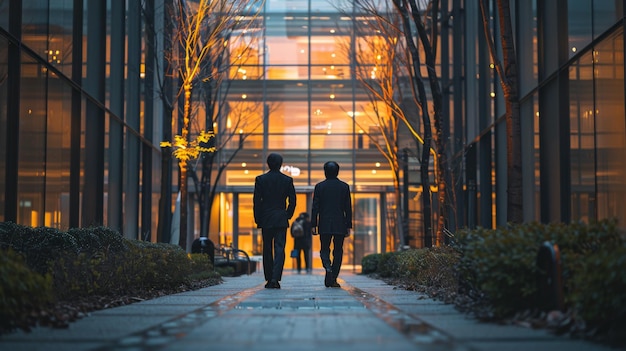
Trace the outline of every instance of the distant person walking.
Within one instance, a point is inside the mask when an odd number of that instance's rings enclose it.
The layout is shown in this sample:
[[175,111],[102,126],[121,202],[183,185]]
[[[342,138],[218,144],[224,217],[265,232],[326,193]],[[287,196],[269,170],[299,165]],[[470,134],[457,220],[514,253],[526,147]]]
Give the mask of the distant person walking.
[[266,283],[265,288],[279,289],[282,276],[285,259],[286,232],[296,207],[296,196],[292,178],[280,172],[283,160],[282,156],[276,153],[271,153],[267,158],[268,172],[256,177],[253,198],[253,213],[257,227],[262,229],[263,249],[263,266]]
[[[319,233],[321,243],[320,256],[325,272],[325,287],[340,287],[337,280],[342,263],[344,237],[349,236],[352,228],[352,209],[350,188],[348,184],[338,179],[339,165],[333,161],[324,163],[325,180],[315,185],[313,197],[311,222],[312,234]],[[333,244],[332,261],[330,257],[331,240]]]
[[296,260],[297,273],[301,273],[302,267],[302,261],[301,256],[304,256],[305,268],[307,273],[312,272],[311,257],[312,238],[311,225],[309,218],[309,214],[302,211],[291,226],[291,234],[294,239],[294,249],[297,253]]

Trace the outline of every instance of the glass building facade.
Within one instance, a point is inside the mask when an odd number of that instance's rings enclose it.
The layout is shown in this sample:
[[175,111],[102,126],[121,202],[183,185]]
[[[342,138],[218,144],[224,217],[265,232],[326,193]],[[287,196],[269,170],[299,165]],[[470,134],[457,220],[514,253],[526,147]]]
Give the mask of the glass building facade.
[[[89,1],[77,0],[0,1],[0,221],[65,229],[96,224],[118,229],[128,238],[168,242],[170,235],[159,230],[174,212],[178,181],[176,164],[164,166],[159,141],[168,140],[168,106],[159,87],[165,76],[166,0]],[[356,31],[356,21],[367,22],[367,16],[353,9],[341,12],[331,2],[308,0],[266,0],[257,27],[246,38],[253,48],[246,63],[233,75],[228,95],[224,97],[229,107],[215,127],[218,142],[226,145],[217,156],[217,163],[226,165],[216,188],[218,195],[211,212],[210,238],[218,244],[233,244],[252,254],[259,254],[261,237],[252,217],[252,193],[255,177],[266,170],[265,157],[272,151],[284,155],[283,171],[294,177],[298,198],[296,213],[309,211],[313,186],[323,179],[323,163],[333,159],[341,165],[340,178],[352,186],[355,224],[343,262],[358,265],[363,254],[397,249],[395,208],[400,205],[409,216],[409,244],[415,248],[423,245],[419,180],[414,162],[408,162],[409,182],[401,184],[407,200],[400,204],[394,196],[393,173],[387,159],[377,150],[383,136],[370,116],[375,108],[355,73],[356,60],[350,49],[364,41],[375,40],[375,34]],[[524,221],[563,222],[617,218],[619,226],[626,229],[626,127],[624,72],[624,0],[520,0],[511,1],[519,72],[522,124]],[[506,136],[503,95],[488,53],[477,0],[445,0],[436,68],[441,80],[455,180],[454,218],[450,228],[500,225],[506,222]],[[199,236],[199,208],[190,200],[190,227]],[[401,133],[397,149],[416,149],[411,138]],[[232,122],[244,108],[248,113],[245,125]],[[158,210],[162,200],[172,207],[165,215]],[[235,54],[239,47],[235,41],[228,49]],[[161,197],[162,185],[169,189],[167,197]]]

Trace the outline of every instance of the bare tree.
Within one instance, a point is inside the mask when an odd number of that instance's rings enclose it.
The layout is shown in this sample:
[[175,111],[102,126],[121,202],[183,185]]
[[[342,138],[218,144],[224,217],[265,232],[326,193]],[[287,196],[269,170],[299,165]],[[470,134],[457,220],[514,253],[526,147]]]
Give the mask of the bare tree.
[[[211,218],[211,208],[216,195],[217,185],[225,169],[244,146],[245,140],[262,126],[264,114],[262,101],[241,97],[229,98],[233,82],[247,82],[263,78],[263,70],[258,68],[261,43],[261,21],[256,14],[263,4],[261,0],[253,5],[258,6],[248,9],[255,14],[240,21],[240,25],[231,27],[225,32],[221,33],[224,45],[213,48],[203,64],[202,79],[198,81],[197,89],[200,93],[201,104],[204,108],[204,123],[198,123],[196,130],[206,129],[214,133],[217,126],[222,126],[217,137],[208,143],[214,148],[214,152],[204,153],[191,168],[190,176],[194,181],[196,197],[200,208],[200,236],[208,237]],[[219,22],[219,17],[208,21],[207,26],[212,26]],[[202,119],[196,118],[197,123]]]
[[[395,211],[395,218],[404,223],[403,213],[400,206],[401,201],[400,180],[400,167],[398,147],[399,127],[401,122],[398,115],[395,92],[396,80],[394,57],[397,52],[393,46],[393,40],[385,37],[372,37],[358,43],[355,51],[356,75],[369,98],[369,108],[363,108],[364,111],[372,111],[367,116],[369,121],[377,130],[374,136],[366,126],[355,120],[360,129],[363,130],[372,143],[386,159],[392,172],[393,178]],[[402,226],[397,226],[398,220],[393,220],[390,224],[394,232],[398,233],[395,245],[405,245],[405,234]],[[381,136],[383,143],[376,139]],[[375,63],[371,65],[374,58]]]
[[[438,74],[436,70],[436,53],[438,36],[437,21],[440,6],[438,0],[417,2],[413,0],[392,0],[401,17],[403,24],[403,33],[407,44],[411,67],[410,73],[415,98],[422,114],[424,139],[425,145],[430,146],[430,142],[433,138],[430,121],[429,101],[432,101],[434,128],[435,133],[434,138],[436,153],[435,165],[436,169],[435,176],[437,187],[439,210],[437,233],[434,243],[428,239],[432,232],[429,228],[425,228],[425,246],[438,245],[442,243],[449,213],[448,208],[448,199],[453,197],[453,186],[447,186],[446,181],[453,178],[448,163],[448,142],[444,136],[446,131],[449,127],[443,117],[443,99]],[[426,91],[423,77],[421,72],[422,66],[426,69],[430,90],[430,99]],[[422,151],[422,164],[429,159],[429,150],[425,147]],[[413,29],[417,32],[415,37]]]
[[[393,179],[395,206],[393,220],[389,221],[390,232],[397,233],[395,244],[402,246],[406,244],[407,235],[404,231],[405,227],[396,223],[407,221],[401,208],[401,197],[399,147],[399,126],[406,118],[403,110],[400,105],[402,98],[399,87],[400,78],[405,65],[403,61],[401,34],[398,29],[398,16],[394,16],[387,4],[376,0],[351,2],[355,9],[342,10],[346,14],[353,10],[361,15],[366,15],[368,20],[361,21],[355,20],[354,25],[356,32],[354,44],[347,43],[345,50],[353,55],[355,76],[368,96],[368,106],[362,107],[363,111],[369,111],[366,121],[375,127],[378,133],[374,133],[355,118],[355,122],[387,161],[392,172]],[[379,142],[379,135],[383,142]]]
[[487,40],[489,51],[499,77],[504,96],[507,143],[507,221],[513,223],[523,223],[522,169],[521,160],[521,130],[520,109],[518,87],[518,74],[509,0],[496,0],[499,35],[502,52],[502,63],[496,52],[495,43],[496,31],[492,29],[490,25],[491,19],[488,0],[479,0],[484,32]]
[[[402,120],[416,141],[420,158],[420,173],[422,181],[422,207],[424,223],[425,246],[431,246],[433,242],[431,190],[437,191],[439,202],[438,230],[435,244],[440,244],[447,224],[449,200],[453,195],[453,186],[447,186],[448,179],[452,179],[448,165],[447,146],[444,130],[448,128],[442,115],[443,100],[435,65],[438,31],[437,15],[439,8],[439,1],[422,2],[418,5],[415,1],[394,1],[391,7],[386,1],[376,0],[359,0],[354,2],[354,10],[360,14],[364,14],[365,21],[356,21],[357,27],[368,28],[370,32],[376,33],[373,38],[365,41],[366,49],[355,47],[357,77],[369,93],[372,104],[384,103],[385,113],[379,114],[380,109],[375,109],[381,132],[385,135],[389,135],[389,126],[397,125],[397,120]],[[393,144],[394,139],[386,138],[386,149],[380,148],[381,153],[387,158],[396,177],[399,173],[397,144]],[[413,103],[420,111],[422,123],[422,135],[416,121],[411,120],[407,105],[403,103],[405,96],[411,96]],[[434,171],[436,186],[431,188],[429,178],[429,167],[431,153],[435,166]],[[430,89],[430,96],[427,92],[422,74],[423,67],[426,71]],[[407,76],[410,93],[403,92]],[[371,56],[377,59],[376,65],[372,69]],[[394,184],[399,192],[399,180],[394,178]],[[431,123],[431,112],[435,120],[434,129]],[[428,110],[431,101],[434,111]],[[436,152],[431,146],[434,141]],[[368,52],[364,56],[358,52]],[[413,35],[415,28],[418,36]],[[359,57],[365,58],[360,63]]]
[[180,84],[177,96],[182,97],[182,122],[180,126],[180,135],[175,135],[172,141],[163,141],[160,146],[173,148],[173,156],[178,159],[180,174],[180,228],[179,245],[186,250],[189,234],[187,228],[188,174],[189,161],[196,159],[202,154],[215,152],[215,147],[210,144],[215,132],[211,129],[207,130],[203,129],[196,133],[194,139],[190,139],[191,131],[191,120],[194,109],[193,105],[194,101],[192,94],[195,88],[203,81],[219,75],[217,67],[211,66],[212,58],[219,56],[226,50],[228,39],[224,37],[224,33],[243,33],[251,21],[241,20],[248,16],[257,16],[263,6],[252,6],[250,1],[238,0],[202,0],[192,3],[182,0],[178,0],[174,7],[176,11],[170,19],[175,21],[174,36],[179,44],[179,55],[174,54],[169,57],[170,62],[175,68]]

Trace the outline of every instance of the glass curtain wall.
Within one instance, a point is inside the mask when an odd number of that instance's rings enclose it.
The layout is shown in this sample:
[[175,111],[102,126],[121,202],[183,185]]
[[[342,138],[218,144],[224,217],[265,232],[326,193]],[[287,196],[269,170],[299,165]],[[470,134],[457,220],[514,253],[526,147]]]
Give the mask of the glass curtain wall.
[[48,2],[36,1],[24,1],[22,5],[22,43],[28,48],[22,51],[20,69],[19,118],[18,144],[8,148],[7,152],[17,152],[18,170],[17,192],[18,198],[16,221],[21,224],[36,226],[48,226],[58,228],[69,228],[69,182],[71,114],[71,99],[72,89],[57,73],[70,74],[72,62],[72,39],[71,35],[72,25],[72,1],[61,1],[49,6]]
[[[519,1],[513,6],[520,80],[524,185],[524,220],[558,220],[587,221],[617,217],[620,227],[626,227],[624,208],[625,168],[623,158],[626,136],[624,101],[623,1],[581,0],[563,0],[560,4],[567,7],[567,18],[556,19],[552,14],[558,12],[557,2]],[[490,137],[497,129],[487,118],[492,118],[491,106],[484,99],[498,81],[485,66],[491,62],[481,41],[482,29],[474,19],[479,18],[476,1],[467,2],[465,42],[476,41],[465,48],[467,54],[464,63],[468,78],[465,87],[468,98],[464,101],[467,115],[466,124],[467,141],[471,141],[467,148],[466,179],[468,206],[468,225],[494,226],[498,223],[489,220],[500,208],[490,201],[489,185],[497,186],[501,179],[496,173],[503,171],[489,159],[493,152],[504,147],[499,138]],[[568,170],[556,166],[567,158]],[[496,9],[494,0],[490,8]]]
[[624,16],[621,2],[605,1],[578,1],[570,0],[568,4],[569,20],[569,47],[570,57],[575,57],[569,66],[570,151],[571,163],[571,220],[588,222],[600,219],[615,218],[621,228],[626,227],[626,206],[624,193],[626,188],[626,162],[622,156],[626,150],[626,136],[624,76],[624,45],[623,28],[619,27],[611,32],[605,32]]
[[595,172],[597,184],[597,218],[617,218],[620,228],[626,228],[626,160],[623,156],[626,152],[626,124],[624,80],[624,34],[621,28],[594,46],[593,54],[594,58],[594,108],[591,110],[595,119],[595,138],[597,165]]
[[[77,2],[72,0],[46,1],[31,1],[0,3],[0,59],[0,71],[17,77],[17,92],[11,92],[7,84],[0,84],[0,140],[6,143],[8,132],[16,136],[16,143],[3,144],[0,158],[2,195],[0,220],[13,220],[20,224],[35,226],[47,226],[65,230],[71,227],[105,225],[124,232],[128,237],[153,240],[158,218],[140,214],[142,206],[148,207],[146,213],[157,213],[156,201],[143,201],[138,189],[158,189],[158,180],[152,179],[152,168],[148,165],[141,171],[143,155],[160,151],[152,143],[153,123],[158,124],[161,117],[143,119],[145,93],[143,89],[146,57],[142,43],[143,20],[140,1],[127,1],[126,7],[95,9],[101,2],[84,2],[82,8],[73,8]],[[16,160],[15,177],[6,178],[7,158]],[[101,42],[98,64],[88,59],[90,51]],[[86,164],[98,166],[88,183],[84,174],[95,170]],[[98,139],[87,142],[88,125],[95,127],[88,130]],[[19,41],[9,46],[8,32]],[[18,52],[17,61],[9,58],[11,50]],[[16,203],[7,203],[6,194],[16,198]],[[104,39],[100,41],[90,37],[95,32]],[[114,153],[110,145],[122,146]],[[86,193],[90,194],[90,201],[82,201]],[[117,195],[108,194],[114,188]],[[153,194],[147,193],[147,198],[153,199]],[[15,96],[10,103],[8,96]],[[106,205],[113,200],[113,206]],[[80,17],[81,23],[74,22]]]

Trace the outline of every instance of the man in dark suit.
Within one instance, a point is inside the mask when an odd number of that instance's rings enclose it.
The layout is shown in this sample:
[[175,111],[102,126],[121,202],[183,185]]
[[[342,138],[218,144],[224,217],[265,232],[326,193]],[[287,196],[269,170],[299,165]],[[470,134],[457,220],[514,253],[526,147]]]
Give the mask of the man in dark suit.
[[267,281],[265,288],[280,289],[279,281],[281,280],[285,258],[286,232],[296,207],[296,196],[292,178],[280,172],[283,160],[282,156],[276,153],[272,153],[266,158],[270,170],[266,173],[256,177],[253,198],[253,213],[257,227],[262,229],[263,247],[263,262],[264,274]]
[[[324,171],[326,179],[315,186],[314,190],[311,221],[312,233],[319,234],[321,243],[320,256],[323,266],[326,270],[325,281],[325,287],[340,287],[337,281],[342,262],[343,250],[343,245],[345,237],[350,235],[350,231],[352,228],[352,209],[350,188],[348,184],[338,179],[339,165],[333,161],[329,161],[324,164]],[[330,253],[331,240],[333,244],[333,257],[331,262]]]

